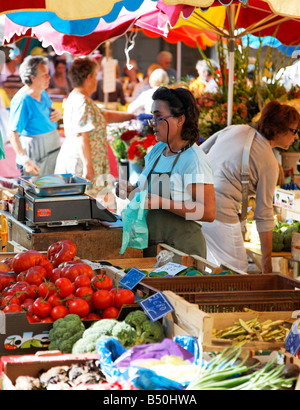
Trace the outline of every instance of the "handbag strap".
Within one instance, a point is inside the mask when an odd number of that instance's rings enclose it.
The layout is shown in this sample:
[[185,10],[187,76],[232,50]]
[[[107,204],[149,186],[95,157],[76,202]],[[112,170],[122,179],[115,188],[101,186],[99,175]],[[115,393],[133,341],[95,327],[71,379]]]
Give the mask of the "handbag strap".
[[247,216],[248,202],[248,188],[250,180],[249,166],[250,152],[253,141],[256,134],[256,131],[252,126],[248,134],[244,147],[242,159],[241,177],[242,189],[242,204],[241,221],[242,221],[246,220]]

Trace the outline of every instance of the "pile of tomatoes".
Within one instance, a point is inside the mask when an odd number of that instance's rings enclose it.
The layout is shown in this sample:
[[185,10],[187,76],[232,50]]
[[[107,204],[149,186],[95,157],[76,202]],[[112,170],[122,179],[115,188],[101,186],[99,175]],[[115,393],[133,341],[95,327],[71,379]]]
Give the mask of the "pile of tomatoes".
[[28,319],[30,323],[46,323],[55,321],[69,314],[76,314],[84,320],[98,320],[104,318],[117,318],[122,305],[133,304],[135,299],[133,291],[125,289],[114,289],[112,279],[101,270],[97,275],[89,265],[78,260],[74,260],[73,252],[68,255],[69,261],[65,261],[57,267],[50,258],[36,251],[29,251],[18,255],[11,259],[4,260],[0,265],[0,308],[4,313],[17,312],[26,312]]

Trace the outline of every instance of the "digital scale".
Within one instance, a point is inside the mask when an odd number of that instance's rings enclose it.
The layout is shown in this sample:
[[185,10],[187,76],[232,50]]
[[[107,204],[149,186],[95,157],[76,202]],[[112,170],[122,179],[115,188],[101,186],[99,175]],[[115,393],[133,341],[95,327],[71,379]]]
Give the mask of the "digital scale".
[[[89,224],[95,220],[110,222],[115,222],[120,218],[108,210],[97,199],[85,194],[86,186],[92,184],[92,182],[82,178],[69,174],[64,174],[45,177],[27,177],[19,178],[20,182],[18,192],[14,198],[13,215],[15,219],[38,231],[40,227],[44,226],[49,227],[55,227],[70,226],[84,224],[84,229],[89,229]],[[49,181],[53,178],[62,183],[42,185],[37,182],[42,178]]]

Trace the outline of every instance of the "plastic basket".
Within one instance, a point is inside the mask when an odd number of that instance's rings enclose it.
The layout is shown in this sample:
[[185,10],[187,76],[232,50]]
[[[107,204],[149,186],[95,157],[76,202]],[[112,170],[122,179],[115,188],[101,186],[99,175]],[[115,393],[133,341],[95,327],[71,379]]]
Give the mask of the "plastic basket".
[[193,277],[157,278],[145,279],[141,282],[157,291],[169,290],[182,297],[190,303],[197,304],[202,311],[209,313],[220,313],[242,311],[246,308],[259,311],[291,311],[300,309],[300,282],[280,275],[275,275],[246,275]]

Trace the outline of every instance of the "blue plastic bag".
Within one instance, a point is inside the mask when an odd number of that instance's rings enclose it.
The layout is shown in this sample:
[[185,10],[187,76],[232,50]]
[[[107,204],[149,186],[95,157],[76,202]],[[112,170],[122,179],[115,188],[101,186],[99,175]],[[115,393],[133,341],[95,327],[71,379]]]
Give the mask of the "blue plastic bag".
[[148,228],[145,216],[147,212],[145,209],[145,202],[147,194],[146,190],[137,193],[134,198],[122,212],[121,214],[123,223],[123,229],[122,246],[119,254],[123,254],[128,247],[138,249],[146,249],[148,246]]
[[[158,375],[152,370],[144,368],[132,366],[128,366],[127,368],[118,368],[114,362],[126,351],[117,339],[109,337],[101,339],[98,343],[97,348],[101,369],[108,379],[121,381],[125,380],[133,383],[135,387],[141,390],[184,390],[187,386],[188,383],[180,383]],[[199,348],[197,340],[191,336],[185,335],[187,336],[177,336],[172,340],[178,344],[194,356],[194,364],[198,365],[199,357]]]

